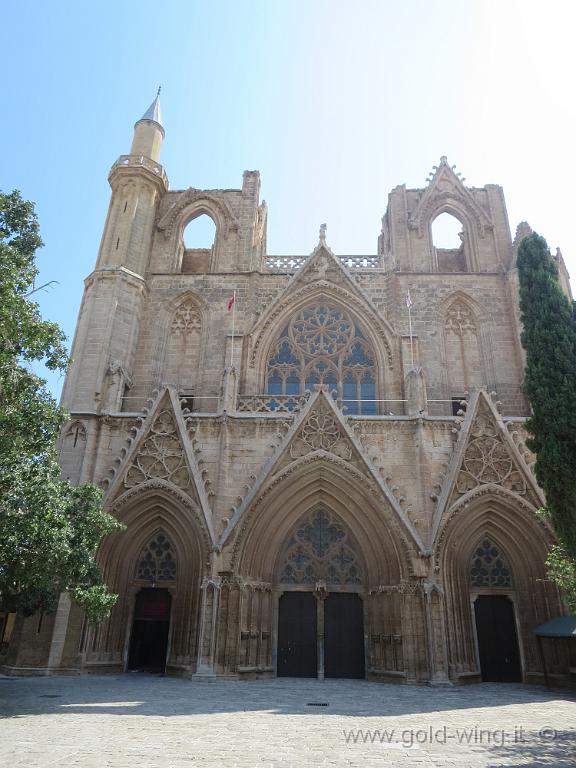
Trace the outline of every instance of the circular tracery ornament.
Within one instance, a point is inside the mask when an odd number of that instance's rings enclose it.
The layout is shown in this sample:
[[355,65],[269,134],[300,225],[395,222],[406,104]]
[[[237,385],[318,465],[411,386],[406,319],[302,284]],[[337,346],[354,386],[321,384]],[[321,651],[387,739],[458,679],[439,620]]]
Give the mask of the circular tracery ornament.
[[489,437],[475,439],[469,446],[464,457],[463,468],[471,474],[480,483],[498,483],[505,479],[513,469],[513,463],[505,447],[496,439]]
[[348,343],[354,334],[354,326],[350,319],[340,309],[326,305],[320,305],[313,308],[306,308],[300,311],[292,323],[292,334],[296,347],[310,357],[321,355],[332,356],[337,355]]
[[341,436],[340,430],[334,418],[328,414],[316,414],[311,416],[302,429],[300,437],[312,450],[324,450],[328,451],[340,440]]

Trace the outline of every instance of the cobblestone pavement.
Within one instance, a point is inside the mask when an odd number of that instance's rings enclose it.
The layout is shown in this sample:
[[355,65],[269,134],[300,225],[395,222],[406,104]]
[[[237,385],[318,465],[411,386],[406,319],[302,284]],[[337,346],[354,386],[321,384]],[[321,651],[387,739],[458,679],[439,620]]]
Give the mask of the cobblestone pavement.
[[485,684],[467,687],[433,688],[337,680],[193,681],[134,673],[109,677],[0,678],[0,766],[35,768],[66,766],[140,768],[297,768],[320,766],[372,767],[389,765],[482,768],[501,766],[576,766],[576,694],[526,686]]

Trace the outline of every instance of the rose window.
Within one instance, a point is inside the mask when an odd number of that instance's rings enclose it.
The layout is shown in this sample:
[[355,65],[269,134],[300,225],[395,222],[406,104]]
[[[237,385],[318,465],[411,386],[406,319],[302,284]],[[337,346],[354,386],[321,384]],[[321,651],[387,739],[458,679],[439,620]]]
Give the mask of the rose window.
[[344,310],[328,304],[320,304],[300,310],[283,329],[271,351],[267,367],[267,395],[290,396],[302,395],[307,390],[314,390],[316,385],[325,385],[342,400],[348,414],[376,414],[376,378],[374,352],[359,327]]

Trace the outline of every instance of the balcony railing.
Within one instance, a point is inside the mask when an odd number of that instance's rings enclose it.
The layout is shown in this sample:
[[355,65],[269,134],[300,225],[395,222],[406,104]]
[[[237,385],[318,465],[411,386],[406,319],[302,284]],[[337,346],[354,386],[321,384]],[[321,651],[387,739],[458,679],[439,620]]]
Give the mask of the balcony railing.
[[111,168],[113,170],[118,167],[128,166],[133,167],[135,166],[144,168],[150,171],[162,179],[166,186],[168,186],[168,179],[163,166],[148,158],[142,155],[121,155]]
[[[266,267],[268,271],[277,272],[289,272],[296,271],[303,267],[308,257],[304,256],[266,256]],[[380,257],[372,255],[364,256],[339,255],[337,257],[344,266],[350,269],[376,269],[381,267]]]
[[264,413],[290,413],[298,411],[304,404],[308,398],[308,395],[297,396],[281,395],[239,395],[237,402],[237,412]]

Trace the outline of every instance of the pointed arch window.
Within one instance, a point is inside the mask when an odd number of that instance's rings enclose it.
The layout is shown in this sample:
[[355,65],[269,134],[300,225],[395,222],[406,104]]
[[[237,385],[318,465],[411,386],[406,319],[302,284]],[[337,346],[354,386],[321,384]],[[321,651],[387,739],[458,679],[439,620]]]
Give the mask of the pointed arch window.
[[470,566],[470,582],[473,587],[501,587],[508,588],[512,586],[511,570],[507,560],[490,538],[486,537],[475,547]]
[[327,510],[319,509],[310,516],[306,520],[295,532],[289,540],[281,564],[279,580],[281,584],[312,585],[321,580],[330,585],[358,585],[363,583],[363,575],[353,544],[350,540],[346,530],[334,519]]
[[439,272],[467,272],[467,266],[465,248],[466,241],[465,228],[461,220],[447,212],[442,212],[431,222],[431,231],[436,260],[436,266]]
[[266,390],[269,395],[300,395],[320,384],[336,391],[346,407],[348,414],[376,414],[376,369],[373,349],[358,325],[346,311],[329,303],[323,303],[306,307],[295,314],[282,330],[269,356],[266,374]]
[[165,533],[159,532],[143,549],[137,562],[136,577],[138,579],[155,582],[164,581],[176,581],[177,568],[175,552],[172,543]]

